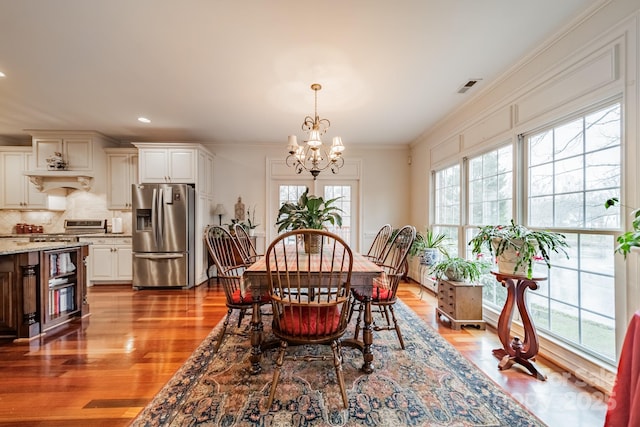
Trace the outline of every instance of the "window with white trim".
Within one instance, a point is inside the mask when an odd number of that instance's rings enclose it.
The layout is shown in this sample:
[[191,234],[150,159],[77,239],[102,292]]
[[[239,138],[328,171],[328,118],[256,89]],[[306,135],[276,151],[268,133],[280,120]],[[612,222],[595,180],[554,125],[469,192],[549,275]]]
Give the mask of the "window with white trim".
[[446,249],[450,256],[457,256],[458,252],[458,240],[460,221],[460,165],[456,165],[434,172],[435,221],[432,228],[437,233],[442,233],[448,236]]
[[537,328],[610,362],[615,360],[615,291],[614,262],[615,230],[621,227],[619,211],[605,211],[604,203],[608,198],[620,196],[621,176],[621,104],[617,102],[523,137],[528,155],[527,215],[529,228],[553,229],[565,233],[570,246],[568,259],[558,255],[552,261],[553,268],[548,271],[548,280],[539,283],[540,288],[528,294],[529,308]]

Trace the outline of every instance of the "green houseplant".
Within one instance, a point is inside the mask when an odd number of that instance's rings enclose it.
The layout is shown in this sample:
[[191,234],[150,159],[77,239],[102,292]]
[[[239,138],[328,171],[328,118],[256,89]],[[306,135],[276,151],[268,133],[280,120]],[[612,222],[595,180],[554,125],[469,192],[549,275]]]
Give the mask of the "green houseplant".
[[490,225],[482,227],[469,243],[472,247],[472,252],[477,255],[482,254],[483,247],[488,249],[489,253],[496,258],[500,273],[525,275],[529,278],[532,278],[534,261],[543,260],[550,269],[550,258],[551,252],[562,253],[568,258],[565,248],[568,247],[565,236],[560,233],[542,230],[531,230],[524,226],[516,224],[512,219],[509,225]]
[[[283,203],[278,212],[276,223],[279,232],[298,229],[323,229],[326,223],[339,227],[342,226],[342,218],[340,213],[344,212],[333,203],[340,198],[324,200],[324,198],[319,196],[308,195],[309,189],[308,187],[301,195],[296,203],[290,202]],[[309,242],[305,242],[306,246],[310,244],[312,248],[316,249],[317,245]]]
[[469,260],[462,258],[445,256],[445,258],[432,265],[430,271],[436,278],[441,279],[445,277],[453,281],[462,281],[477,282],[484,273],[488,272],[490,266],[489,262],[481,260]]
[[416,238],[412,247],[411,250],[412,255],[420,255],[421,258],[420,263],[429,266],[434,264],[437,260],[439,255],[448,256],[445,245],[447,237],[444,233],[435,233],[433,230],[429,229],[424,233],[417,233]]
[[[615,251],[623,255],[625,259],[632,248],[636,248],[640,247],[640,209],[634,209],[630,212],[633,217],[632,226],[632,230],[626,232],[617,237],[618,244],[615,249]],[[610,198],[605,203],[605,209],[619,204],[619,198]]]

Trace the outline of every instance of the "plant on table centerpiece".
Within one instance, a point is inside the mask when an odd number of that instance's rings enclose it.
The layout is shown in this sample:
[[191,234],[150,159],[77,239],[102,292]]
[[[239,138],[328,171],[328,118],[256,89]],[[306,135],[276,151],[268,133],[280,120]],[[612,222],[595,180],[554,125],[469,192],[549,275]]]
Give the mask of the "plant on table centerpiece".
[[[636,248],[640,247],[640,209],[634,209],[630,212],[633,217],[632,226],[633,229],[624,233],[617,237],[618,244],[615,249],[615,251],[623,255],[626,260],[627,255],[634,247]],[[619,205],[619,198],[610,198],[605,203],[605,208],[609,208],[616,205]]]
[[478,259],[479,260],[469,260],[458,257],[450,257],[448,256],[432,265],[430,271],[437,279],[442,279],[445,277],[450,280],[455,281],[460,281],[477,282],[481,276],[489,271],[491,265],[489,262]]
[[[344,212],[334,204],[339,198],[324,200],[324,198],[319,196],[308,195],[309,188],[306,188],[296,203],[290,202],[283,203],[278,212],[278,216],[275,225],[278,226],[278,232],[299,229],[324,229],[326,223],[339,227],[342,226],[342,218],[340,213]],[[305,247],[315,251],[319,250],[319,246],[317,243],[305,242]]]
[[483,248],[487,248],[492,256],[495,256],[501,273],[510,274],[526,275],[529,279],[533,277],[533,262],[539,260],[546,262],[547,267],[551,268],[550,259],[551,252],[562,253],[568,258],[566,250],[568,246],[565,236],[560,233],[542,230],[531,230],[524,226],[515,224],[512,218],[510,225],[490,225],[481,227],[478,233],[473,237],[469,243],[472,247],[472,253],[477,255],[481,254]]

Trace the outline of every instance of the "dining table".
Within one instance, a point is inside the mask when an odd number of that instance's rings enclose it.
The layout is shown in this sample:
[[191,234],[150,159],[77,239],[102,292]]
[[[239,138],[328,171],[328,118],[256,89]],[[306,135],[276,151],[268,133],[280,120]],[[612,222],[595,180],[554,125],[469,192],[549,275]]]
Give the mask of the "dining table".
[[[350,289],[357,290],[364,298],[364,324],[361,342],[357,337],[342,339],[342,345],[359,349],[363,356],[363,363],[361,370],[368,374],[373,372],[373,355],[371,349],[373,338],[371,299],[374,279],[382,274],[383,269],[360,253],[352,252],[353,262]],[[269,294],[269,285],[267,271],[267,257],[263,256],[245,270],[243,276],[243,287],[251,292],[253,303],[253,310],[251,322],[251,351],[250,358],[251,366],[250,370],[253,375],[262,371],[261,362],[263,350],[275,347],[280,344],[278,340],[265,341],[264,328],[260,306],[264,304],[264,296]],[[320,259],[320,254],[308,254],[309,261],[305,266],[305,270],[310,272],[319,271]],[[304,251],[303,246],[291,243],[287,245],[285,250],[289,259],[293,258],[294,251]],[[291,265],[289,269],[296,269],[295,265]],[[285,254],[278,254],[284,259]]]

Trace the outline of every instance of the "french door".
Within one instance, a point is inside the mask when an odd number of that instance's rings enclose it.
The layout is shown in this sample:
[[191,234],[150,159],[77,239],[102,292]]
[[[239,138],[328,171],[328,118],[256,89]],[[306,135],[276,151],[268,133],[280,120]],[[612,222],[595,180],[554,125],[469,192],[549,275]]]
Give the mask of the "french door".
[[[327,225],[328,230],[340,236],[355,250],[359,250],[358,228],[359,218],[358,214],[359,196],[357,180],[311,180],[299,179],[297,180],[277,180],[273,182],[270,198],[272,208],[270,214],[270,223],[275,224],[279,207],[286,202],[296,202],[305,189],[309,187],[309,194],[323,197],[326,200],[338,198],[333,204],[341,209],[342,227]],[[274,227],[269,238],[270,242],[277,233],[277,228]]]

